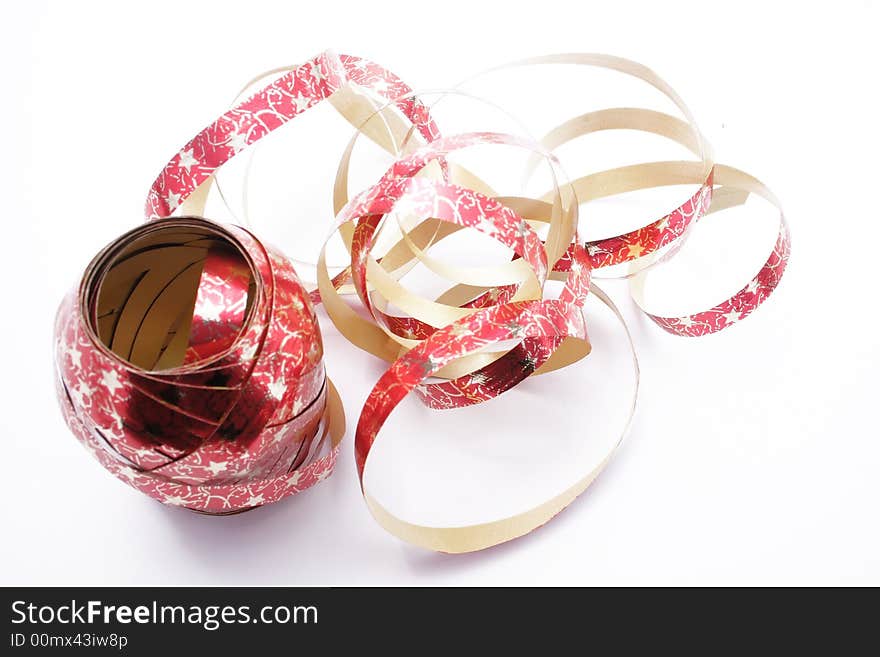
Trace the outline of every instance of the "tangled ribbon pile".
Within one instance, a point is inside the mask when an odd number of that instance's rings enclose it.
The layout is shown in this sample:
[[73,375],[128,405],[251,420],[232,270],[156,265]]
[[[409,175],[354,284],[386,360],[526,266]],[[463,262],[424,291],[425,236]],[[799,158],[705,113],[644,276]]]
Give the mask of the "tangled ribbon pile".
[[[677,318],[651,313],[643,288],[652,265],[672,257],[700,217],[744,203],[753,193],[779,207],[769,189],[748,174],[713,162],[709,147],[683,101],[662,79],[639,63],[604,55],[556,55],[520,61],[510,66],[569,64],[606,68],[642,80],[663,93],[680,109],[683,119],[649,109],[613,108],[577,116],[549,132],[541,142],[493,131],[443,135],[427,104],[395,75],[366,59],[326,52],[299,66],[273,72],[278,76],[202,130],[173,157],[153,183],[146,204],[147,223],[111,244],[91,264],[79,288],[62,303],[56,334],[59,394],[69,426],[110,471],[157,499],[213,514],[251,509],[307,487],[332,471],[344,427],[338,398],[321,365],[321,342],[311,303],[322,303],[335,326],[354,345],[392,364],[366,399],[355,432],[356,463],[362,487],[373,444],[390,412],[412,390],[429,408],[448,409],[491,400],[525,379],[572,364],[591,353],[582,307],[591,293],[608,306],[627,330],[619,311],[594,281],[594,273],[624,268],[635,302],[657,325],[676,335],[697,336],[719,331],[746,317],[771,294],[784,271],[790,248],[788,229],[780,211],[778,238],[764,265],[737,293],[706,310]],[[241,227],[222,226],[201,218],[216,171],[243,150],[325,99],[357,129],[343,156],[334,186],[335,233],[351,255],[347,267],[331,277],[324,247],[318,256],[316,289],[306,293],[288,259]],[[458,553],[480,549],[520,536],[548,521],[587,487],[612,457],[613,448],[596,468],[562,493],[525,513],[484,524],[453,527],[416,526],[393,515],[363,489],[368,506],[379,524],[404,540],[436,550]],[[567,182],[552,151],[580,136],[606,130],[635,130],[654,134],[686,147],[696,160],[649,162],[596,173]],[[578,236],[578,208],[586,202],[638,190],[695,183],[699,189],[669,213],[631,232],[587,242]],[[523,149],[531,156],[530,172],[545,164],[554,185],[537,197],[503,196],[450,157],[460,150],[486,145]],[[484,234],[510,251],[512,258],[501,266],[466,267],[445,262],[430,252],[435,245],[464,229]],[[396,158],[392,166],[370,187],[350,197],[348,178],[353,147],[362,134]],[[415,294],[401,280],[418,264],[450,284],[435,299]],[[560,281],[561,292],[549,296],[547,281]],[[359,310],[345,299],[357,297]]]

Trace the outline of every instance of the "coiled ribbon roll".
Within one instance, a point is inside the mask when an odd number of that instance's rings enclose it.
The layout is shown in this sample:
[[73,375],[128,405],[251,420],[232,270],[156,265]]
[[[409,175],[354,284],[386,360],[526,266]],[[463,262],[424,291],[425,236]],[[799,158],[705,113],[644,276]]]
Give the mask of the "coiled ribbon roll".
[[[211,514],[234,513],[272,502],[304,489],[326,477],[332,469],[344,429],[339,397],[324,373],[321,338],[311,304],[290,263],[278,252],[261,244],[242,228],[221,226],[200,218],[186,217],[145,224],[108,245],[90,264],[80,286],[63,301],[56,320],[57,393],[69,428],[111,473],[159,501]],[[332,444],[328,455],[320,455],[326,436]]]

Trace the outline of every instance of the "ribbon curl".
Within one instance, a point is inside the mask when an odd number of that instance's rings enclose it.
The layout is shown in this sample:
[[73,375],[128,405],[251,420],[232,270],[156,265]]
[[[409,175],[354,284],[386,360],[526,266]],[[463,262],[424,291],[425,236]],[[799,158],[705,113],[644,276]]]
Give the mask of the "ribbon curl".
[[[597,54],[554,55],[518,61],[507,67],[570,65],[606,68],[646,82],[671,100],[684,118],[642,108],[611,108],[575,116],[537,139],[491,132],[442,135],[428,105],[394,74],[366,59],[325,52],[301,65],[272,72],[278,76],[202,130],[169,161],[151,187],[144,212],[151,225],[172,225],[179,231],[200,219],[167,220],[173,213],[201,216],[216,173],[223,164],[306,110],[326,100],[357,129],[341,159],[333,189],[334,233],[339,235],[351,258],[344,270],[331,277],[323,246],[317,258],[317,282],[309,297],[322,305],[340,332],[354,345],[392,364],[367,397],[355,431],[355,453],[361,484],[381,427],[393,408],[413,390],[428,407],[445,410],[479,403],[503,394],[526,378],[559,369],[588,356],[591,350],[582,306],[591,293],[612,310],[633,346],[626,324],[610,298],[595,283],[601,278],[627,278],[636,304],[663,329],[680,336],[698,336],[722,330],[743,319],[768,298],[782,276],[790,251],[790,233],[780,210],[778,237],[765,264],[742,288],[710,308],[675,318],[651,312],[644,285],[655,266],[673,257],[705,215],[743,204],[752,194],[780,206],[763,183],[734,168],[715,163],[710,148],[685,103],[670,86],[646,66],[625,59]],[[484,524],[459,527],[423,527],[395,517],[364,489],[367,507],[382,526],[404,540],[436,550],[466,553],[518,537],[545,523],[586,489],[610,460],[632,417],[632,411],[613,447],[593,470],[551,499],[523,513]],[[687,148],[697,159],[634,164],[567,180],[553,151],[583,135],[612,130],[634,130],[657,135]],[[600,240],[584,241],[578,234],[579,209],[592,201],[638,190],[688,184],[698,188],[665,216],[647,218],[640,228]],[[527,178],[540,166],[548,167],[553,188],[537,197],[502,196],[474,173],[453,162],[452,154],[476,146],[524,149],[530,156]],[[121,438],[113,447],[127,464],[96,448],[95,422],[77,424],[76,400],[67,386],[76,374],[60,377],[70,426],[109,469],[139,477],[159,467],[175,471],[176,452],[167,453],[168,463],[155,463]],[[293,312],[285,296],[273,299],[268,315],[259,301],[277,289],[278,276],[265,276],[257,266],[256,285],[249,294],[229,289],[222,298],[229,307],[247,297],[248,320],[237,316],[243,332],[268,329],[276,314],[291,321],[312,311],[301,293]],[[431,252],[438,243],[462,231],[475,231],[494,239],[513,254],[509,263],[467,268],[442,261]],[[348,181],[353,147],[362,134],[394,157],[394,163],[371,187],[349,196]],[[431,299],[410,291],[401,280],[418,265],[449,283],[442,293]],[[199,340],[194,332],[186,349],[195,357],[242,344],[227,334]],[[65,346],[90,338],[90,349],[107,357],[106,371],[123,371],[100,345],[100,335],[69,336],[70,327],[91,325],[71,320],[61,332]],[[234,236],[267,253],[282,278],[293,275],[276,254],[241,229],[228,228]],[[329,412],[333,447],[323,472],[329,472],[340,439],[341,413],[338,408]],[[195,439],[174,449],[200,449],[211,441],[192,431]],[[85,307],[71,299],[62,314],[66,318],[81,316]],[[237,444],[249,441],[246,421],[233,432]],[[272,379],[300,389],[302,375]],[[638,364],[633,347],[632,362],[636,374],[631,407],[634,412],[638,381]],[[548,281],[561,281],[559,296],[548,295]],[[139,371],[128,375],[161,382],[161,376]],[[302,462],[278,459],[296,473]],[[217,512],[208,502],[187,506]],[[282,358],[290,347],[273,342]],[[58,365],[70,365],[63,351]],[[209,480],[178,485],[205,486]],[[229,415],[211,416],[222,424]],[[377,250],[391,236],[392,246]]]

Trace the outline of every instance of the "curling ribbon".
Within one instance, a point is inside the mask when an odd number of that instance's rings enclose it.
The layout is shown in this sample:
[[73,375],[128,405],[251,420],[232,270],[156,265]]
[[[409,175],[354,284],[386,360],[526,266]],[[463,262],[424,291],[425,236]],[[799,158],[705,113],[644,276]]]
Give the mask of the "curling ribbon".
[[[677,335],[696,336],[721,330],[744,318],[769,296],[783,273],[790,249],[789,231],[780,210],[778,238],[764,266],[742,289],[709,309],[676,318],[653,313],[643,291],[652,267],[674,255],[703,216],[744,203],[751,194],[779,204],[763,183],[740,171],[714,162],[711,151],[683,100],[649,68],[625,59],[595,54],[556,55],[525,60],[508,66],[562,64],[601,67],[637,78],[659,90],[675,104],[685,120],[648,109],[612,108],[578,116],[558,126],[539,141],[489,132],[443,136],[417,94],[386,70],[362,58],[324,53],[286,72],[218,118],[181,149],[152,184],[145,210],[149,220],[179,213],[201,215],[215,171],[232,157],[313,105],[327,99],[357,130],[342,158],[334,187],[335,227],[351,256],[348,268],[331,279],[323,248],[317,260],[318,281],[312,300],[320,300],[339,331],[355,345],[393,364],[372,389],[360,414],[355,437],[356,462],[361,482],[380,428],[397,403],[412,390],[431,408],[454,408],[492,399],[531,375],[552,371],[585,357],[591,352],[582,308],[588,294],[592,293],[613,311],[633,345],[621,314],[593,278],[626,277],[637,305],[662,328]],[[593,470],[551,499],[526,512],[489,523],[459,527],[423,527],[395,517],[364,489],[367,506],[381,526],[404,540],[436,550],[459,552],[478,550],[520,536],[545,523],[584,491],[610,460],[632,419],[632,411],[613,447]],[[698,160],[651,162],[621,167],[567,181],[552,151],[586,133],[623,129],[650,132],[682,145]],[[664,217],[647,221],[641,229],[585,243],[577,233],[579,207],[594,200],[636,190],[693,183],[699,189]],[[549,167],[554,188],[538,198],[501,197],[473,173],[451,163],[446,157],[454,151],[488,143],[531,151],[530,171],[543,163]],[[464,268],[441,262],[428,253],[433,245],[466,227],[487,234],[515,253],[511,262],[495,267]],[[362,133],[398,159],[373,186],[349,197],[348,174],[352,149]],[[419,263],[453,284],[436,299],[426,299],[404,288],[400,278]],[[400,238],[379,257],[371,253],[386,229]],[[559,298],[545,298],[544,285],[550,279],[564,282]],[[341,296],[355,293],[366,314],[356,312]],[[639,364],[632,350],[635,379],[631,408],[634,413]],[[546,223],[546,238],[541,239],[537,227]]]

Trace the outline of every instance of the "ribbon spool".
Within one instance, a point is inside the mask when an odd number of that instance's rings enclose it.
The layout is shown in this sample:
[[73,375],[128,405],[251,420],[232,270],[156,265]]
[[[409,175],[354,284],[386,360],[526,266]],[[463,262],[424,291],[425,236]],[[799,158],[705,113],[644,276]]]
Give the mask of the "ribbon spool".
[[[313,308],[290,263],[277,251],[260,243],[244,229],[222,226],[198,217],[182,217],[146,224],[123,235],[102,250],[89,265],[79,287],[65,298],[58,312],[55,334],[58,396],[69,428],[108,470],[137,489],[162,502],[210,514],[242,512],[300,491],[325,478],[333,468],[344,428],[338,395],[324,374],[321,339]],[[329,454],[322,452],[329,435]]]

